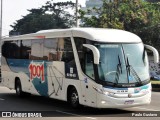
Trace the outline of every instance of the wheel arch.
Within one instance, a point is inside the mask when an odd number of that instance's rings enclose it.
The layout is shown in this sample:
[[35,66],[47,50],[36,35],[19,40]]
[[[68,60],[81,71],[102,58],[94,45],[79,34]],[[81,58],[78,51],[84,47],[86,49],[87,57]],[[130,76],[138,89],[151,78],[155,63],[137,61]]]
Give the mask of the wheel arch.
[[77,89],[79,88],[75,86],[77,85],[68,85],[66,94],[67,102],[69,98],[68,99],[69,95],[71,89],[72,91],[72,88],[75,88],[78,94],[79,98],[79,103],[81,98],[80,97],[81,90],[80,92],[81,89]]
[[[69,94],[70,92],[74,87],[77,90],[76,87],[74,85],[70,85],[67,87],[67,95],[66,96],[67,97],[67,101],[69,100]],[[78,91],[77,92],[78,92]]]
[[[74,108],[79,108],[80,106],[80,101],[79,103],[80,99],[80,93],[79,89],[74,86],[76,85],[69,85],[67,88],[67,102]],[[79,100],[75,103],[70,102],[73,100],[71,100],[71,96],[74,94],[71,92],[76,91],[78,99]]]

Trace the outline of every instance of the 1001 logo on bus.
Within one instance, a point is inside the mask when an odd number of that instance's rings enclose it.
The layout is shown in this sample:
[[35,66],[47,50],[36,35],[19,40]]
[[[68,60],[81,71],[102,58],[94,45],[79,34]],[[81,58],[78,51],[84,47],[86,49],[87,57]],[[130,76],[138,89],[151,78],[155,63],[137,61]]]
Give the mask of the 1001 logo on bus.
[[36,62],[33,63],[32,61],[29,66],[30,78],[30,80],[34,80],[32,79],[37,78],[41,79],[42,83],[43,82],[45,81],[44,72],[44,62],[40,63],[41,62],[34,63]]

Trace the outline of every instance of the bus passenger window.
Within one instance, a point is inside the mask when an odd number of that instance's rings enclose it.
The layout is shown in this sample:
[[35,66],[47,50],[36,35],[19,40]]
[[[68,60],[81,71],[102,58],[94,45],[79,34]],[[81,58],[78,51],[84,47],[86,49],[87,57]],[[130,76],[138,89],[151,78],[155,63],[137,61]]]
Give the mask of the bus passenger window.
[[2,47],[2,55],[7,58],[14,59],[20,59],[20,41],[19,41],[15,40],[17,41],[4,42],[3,46]]
[[45,39],[44,42],[44,50],[43,54],[44,52],[43,57],[44,59],[50,61],[57,61],[57,49],[58,39],[57,38],[53,38],[51,39]]
[[22,40],[20,41],[21,45],[21,59],[30,59],[31,53],[31,40]]
[[62,61],[63,60],[64,48],[65,44],[64,46],[65,42],[64,38],[58,38],[58,41],[57,46],[58,44],[57,49],[57,59],[58,61]]
[[72,61],[74,65],[75,64],[73,51],[71,42],[70,38],[64,38],[62,42],[62,39],[59,39],[58,53],[59,51],[60,53],[59,52],[61,61],[64,61],[66,63],[71,63],[72,65]]
[[58,44],[58,51],[57,51],[59,56],[58,58],[65,63],[65,74],[66,78],[73,79],[78,79],[78,74],[76,65],[73,51],[72,46],[71,39],[69,38],[60,38]]
[[39,39],[35,40],[32,40],[31,49],[31,57],[30,55],[31,58],[29,59],[36,60],[43,60],[43,40],[37,40]]

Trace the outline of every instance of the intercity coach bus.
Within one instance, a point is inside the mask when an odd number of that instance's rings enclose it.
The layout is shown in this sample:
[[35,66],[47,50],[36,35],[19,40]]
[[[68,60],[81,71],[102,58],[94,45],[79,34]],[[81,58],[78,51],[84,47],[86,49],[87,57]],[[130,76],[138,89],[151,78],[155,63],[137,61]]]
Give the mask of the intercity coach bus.
[[149,72],[149,65],[146,50],[147,49],[153,52],[155,64],[159,61],[159,55],[157,51],[154,47],[148,45],[144,45],[141,40],[137,35],[126,31],[113,29],[91,28],[70,28],[72,29],[43,30],[36,33],[4,38],[2,42],[2,84],[11,89],[15,89],[18,96],[22,96],[28,93],[35,95],[45,96],[69,102],[72,107],[77,107],[79,104],[97,108],[114,108],[131,107],[149,104],[151,101],[151,86]]

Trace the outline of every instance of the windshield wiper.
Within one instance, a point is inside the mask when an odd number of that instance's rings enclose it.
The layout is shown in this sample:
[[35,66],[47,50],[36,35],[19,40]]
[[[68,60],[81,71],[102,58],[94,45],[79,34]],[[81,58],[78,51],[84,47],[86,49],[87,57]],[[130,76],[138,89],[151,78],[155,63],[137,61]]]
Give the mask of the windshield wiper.
[[[127,56],[127,65],[126,63],[127,72],[129,73],[129,77],[131,72],[133,75],[133,76],[139,84],[142,84],[142,82],[136,71],[134,70],[133,66],[129,64],[129,61]],[[129,79],[129,78],[128,77],[128,79]]]
[[118,59],[119,65],[118,63],[117,67],[120,68],[120,72],[122,75],[122,66],[121,61],[119,56],[118,54]]
[[129,63],[128,56],[127,58],[126,67],[127,71],[129,74],[130,77],[130,69],[131,65]]
[[121,61],[119,55],[118,56],[118,61],[116,73],[116,78],[115,79],[117,84],[118,84],[119,78],[119,74],[122,74],[122,66]]

